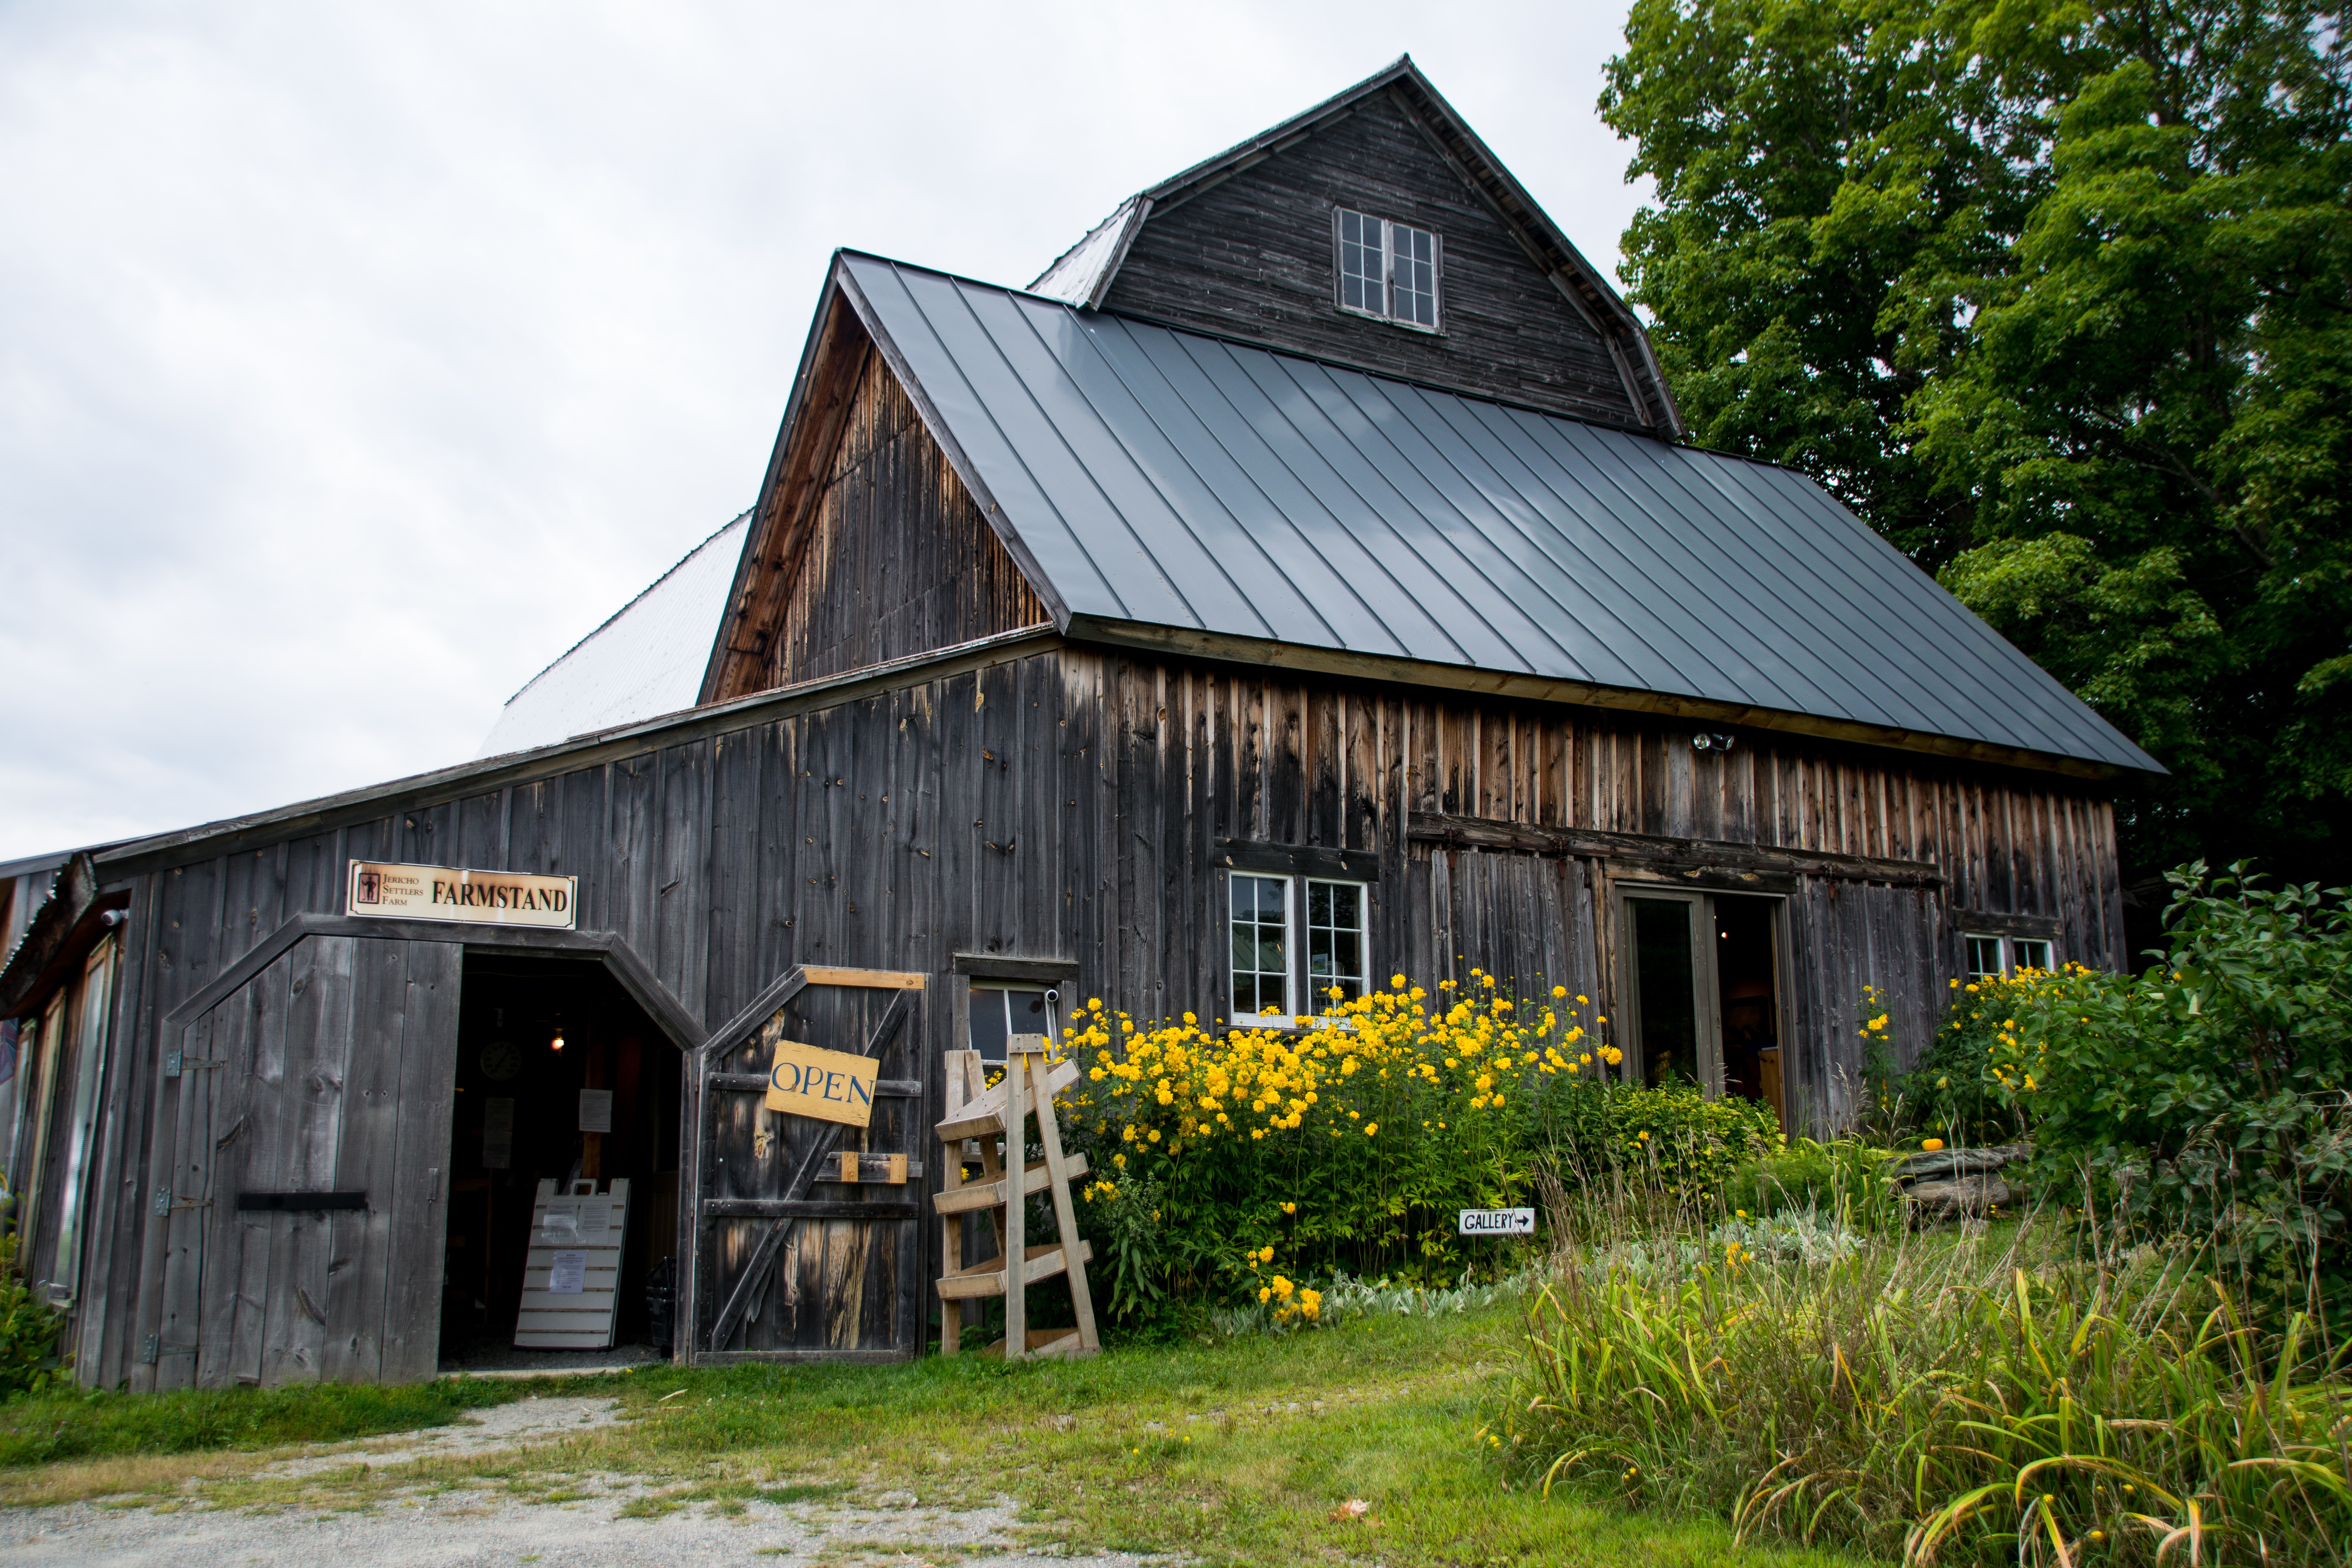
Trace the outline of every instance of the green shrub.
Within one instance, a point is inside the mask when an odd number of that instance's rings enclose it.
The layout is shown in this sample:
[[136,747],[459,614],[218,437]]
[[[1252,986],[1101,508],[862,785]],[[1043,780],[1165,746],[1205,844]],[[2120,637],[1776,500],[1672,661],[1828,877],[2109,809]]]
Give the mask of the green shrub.
[[[23,1282],[16,1264],[17,1239],[13,1234],[0,1239],[0,1400],[42,1392],[70,1378],[58,1350],[64,1321],[62,1315]],[[13,1204],[13,1197],[0,1198],[0,1213]]]
[[1742,1163],[1723,1184],[1724,1208],[1761,1216],[1794,1212],[1816,1212],[1861,1228],[1875,1230],[1900,1221],[1899,1202],[1881,1169],[1894,1156],[1888,1149],[1855,1139],[1838,1139],[1824,1142],[1801,1137],[1762,1157]]
[[1558,987],[1526,997],[1475,970],[1467,986],[1413,987],[1399,975],[1390,989],[1334,1005],[1300,1030],[1203,1024],[1196,1018],[1140,1024],[1091,1001],[1066,1032],[1065,1047],[1088,1075],[1068,1099],[1071,1140],[1087,1154],[1094,1177],[1081,1192],[1081,1225],[1108,1276],[1111,1316],[1147,1331],[1198,1321],[1210,1308],[1248,1308],[1271,1279],[1396,1279],[1425,1285],[1517,1266],[1524,1254],[1507,1244],[1458,1236],[1459,1209],[1532,1205],[1538,1172],[1555,1168],[1575,1184],[1639,1170],[1694,1205],[1710,1201],[1732,1169],[1778,1142],[1770,1110],[1738,1100],[1708,1100],[1695,1084],[1626,1085],[1609,1073],[1622,1059],[1590,1001]]
[[2340,1323],[2352,1299],[2352,910],[2345,889],[2256,887],[2242,865],[2211,878],[2201,862],[2170,875],[2178,893],[2168,913],[2166,958],[2136,979],[2072,972],[2009,997],[1987,1064],[1997,1094],[2030,1121],[2038,1152],[2035,1177],[2072,1203],[2108,1215],[2143,1237],[2178,1233],[2211,1239],[2222,1268],[2259,1279],[2277,1311],[2290,1303],[2331,1310]]

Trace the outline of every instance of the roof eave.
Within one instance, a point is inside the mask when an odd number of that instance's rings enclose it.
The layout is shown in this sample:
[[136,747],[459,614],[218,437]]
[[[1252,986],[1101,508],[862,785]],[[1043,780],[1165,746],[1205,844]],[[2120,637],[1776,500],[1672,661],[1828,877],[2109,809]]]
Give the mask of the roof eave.
[[1630,689],[1538,675],[1403,658],[1080,615],[1065,630],[1070,640],[1180,656],[1412,685],[1514,699],[1563,703],[1866,745],[2103,783],[2165,771],[2151,759],[2148,769],[1859,721],[1832,718],[1647,689]]

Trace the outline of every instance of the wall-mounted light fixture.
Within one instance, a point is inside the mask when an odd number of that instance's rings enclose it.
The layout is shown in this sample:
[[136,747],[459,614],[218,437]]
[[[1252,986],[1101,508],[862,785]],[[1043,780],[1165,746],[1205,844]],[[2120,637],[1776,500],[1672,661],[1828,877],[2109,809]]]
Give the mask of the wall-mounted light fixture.
[[1733,749],[1736,737],[1730,734],[1717,732],[1702,732],[1693,735],[1692,743],[1695,751],[1703,752],[1711,751],[1727,752]]
[[559,1053],[563,1050],[565,1043],[562,1027],[559,1019],[555,1026],[550,1047],[551,1051]]

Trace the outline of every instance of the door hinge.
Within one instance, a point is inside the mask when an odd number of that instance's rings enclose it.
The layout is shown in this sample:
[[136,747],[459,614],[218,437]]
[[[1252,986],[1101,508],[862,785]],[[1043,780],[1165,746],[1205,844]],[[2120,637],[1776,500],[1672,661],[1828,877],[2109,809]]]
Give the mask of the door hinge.
[[165,1215],[175,1210],[211,1207],[211,1200],[176,1199],[169,1187],[159,1187],[154,1194],[152,1211],[156,1215]]
[[198,1346],[193,1345],[163,1344],[159,1334],[150,1334],[145,1338],[140,1359],[142,1364],[158,1365],[162,1356],[166,1354],[193,1356],[198,1353]]
[[164,1077],[176,1078],[190,1070],[218,1068],[226,1065],[225,1060],[209,1058],[187,1058],[182,1050],[175,1049],[166,1054],[164,1065]]

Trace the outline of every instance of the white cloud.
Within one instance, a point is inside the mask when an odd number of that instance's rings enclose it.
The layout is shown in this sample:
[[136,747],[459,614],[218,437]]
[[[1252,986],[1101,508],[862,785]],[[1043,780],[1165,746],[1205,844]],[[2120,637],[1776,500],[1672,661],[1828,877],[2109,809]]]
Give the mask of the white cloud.
[[1606,266],[1639,195],[1621,183],[1626,152],[1594,116],[1601,61],[1619,45],[1614,13],[1529,4],[1438,8],[1360,5],[654,6],[20,5],[0,8],[0,858],[194,823],[441,765],[470,755],[506,696],[751,499],[772,443],[829,251],[844,244],[1006,283],[1024,282],[1126,195],[1328,96],[1407,49],[1587,252]]

